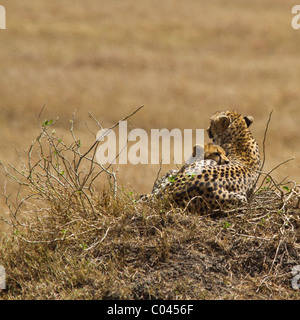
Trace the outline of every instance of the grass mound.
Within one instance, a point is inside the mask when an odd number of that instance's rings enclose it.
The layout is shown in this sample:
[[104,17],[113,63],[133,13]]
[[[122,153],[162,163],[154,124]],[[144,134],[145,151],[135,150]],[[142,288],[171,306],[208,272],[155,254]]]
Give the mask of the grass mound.
[[[114,173],[108,168],[101,167],[95,160],[96,144],[81,154],[81,145],[71,129],[73,140],[69,146],[55,135],[52,122],[44,122],[41,133],[25,153],[25,158],[20,156],[20,166],[9,170],[5,168],[7,175],[19,185],[16,201],[7,195],[8,214],[4,218],[11,226],[11,233],[0,235],[0,264],[5,267],[7,289],[1,292],[1,299],[300,299],[300,293],[291,286],[292,268],[300,263],[300,231],[299,186],[292,183],[276,183],[269,174],[263,181],[248,206],[238,208],[220,215],[210,213],[201,216],[176,207],[166,200],[160,200],[151,204],[136,203],[132,193],[117,188]],[[94,188],[94,180],[108,178],[111,187],[101,193]]]

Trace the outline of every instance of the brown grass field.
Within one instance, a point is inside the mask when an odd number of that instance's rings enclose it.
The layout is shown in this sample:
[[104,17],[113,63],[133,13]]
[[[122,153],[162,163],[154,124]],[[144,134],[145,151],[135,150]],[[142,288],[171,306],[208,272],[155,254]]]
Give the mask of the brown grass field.
[[[244,0],[128,1],[2,0],[0,4],[6,8],[7,30],[0,30],[0,160],[5,166],[18,164],[17,150],[28,148],[37,136],[43,121],[58,118],[55,129],[61,138],[71,142],[70,121],[76,108],[75,133],[84,148],[88,148],[95,140],[89,129],[97,130],[89,112],[105,127],[110,127],[140,106],[145,106],[129,120],[131,128],[154,129],[195,128],[207,128],[210,115],[216,111],[232,109],[255,118],[251,130],[261,149],[269,113],[273,110],[266,141],[266,160],[264,170],[268,171],[289,158],[296,158],[280,167],[272,173],[275,180],[300,182],[300,129],[300,30],[293,30],[291,10],[296,1],[269,0]],[[89,275],[86,282],[82,281],[85,275],[76,273],[71,254],[79,254],[72,241],[70,248],[65,244],[47,258],[57,259],[49,279],[46,270],[41,271],[37,280],[37,265],[49,260],[30,261],[29,256],[18,263],[29,270],[23,278],[15,270],[19,267],[2,261],[3,257],[15,257],[32,244],[16,240],[17,249],[5,238],[7,252],[0,254],[0,263],[13,273],[4,299],[60,298],[187,299],[233,299],[237,298],[280,299],[298,299],[300,293],[290,288],[291,275],[284,277],[299,260],[299,210],[294,213],[288,235],[296,244],[291,252],[286,238],[271,238],[276,234],[283,234],[278,216],[269,220],[260,216],[260,211],[247,213],[249,225],[241,218],[223,218],[219,220],[182,215],[173,209],[170,219],[166,216],[157,218],[153,212],[162,208],[146,209],[145,214],[150,220],[135,220],[134,210],[123,199],[107,211],[107,221],[95,225],[93,236],[103,223],[103,256],[94,247],[83,257],[94,262],[85,270]],[[150,192],[160,165],[116,165],[118,185],[137,194]],[[0,188],[2,193],[5,183],[9,193],[15,194],[18,190],[0,167]],[[64,282],[55,287],[55,272],[61,272],[60,264],[69,265],[70,269],[60,274]],[[125,234],[121,250],[121,238],[114,236],[104,241],[105,229]],[[134,254],[147,260],[147,268],[127,261],[126,253],[132,262]],[[197,279],[190,276],[207,268],[210,272],[200,279],[201,287],[197,292]],[[134,220],[139,231],[134,232],[138,242],[131,247],[129,229],[134,227]],[[177,267],[186,260],[187,280],[182,277],[182,270],[171,265],[176,259]],[[34,244],[33,256],[46,254],[43,245]],[[7,208],[3,195],[0,204],[0,215],[6,216]],[[209,260],[209,265],[202,265],[204,254],[217,257]],[[261,222],[265,219],[266,233],[252,223]],[[10,235],[11,230],[5,223],[0,222],[0,229]],[[242,257],[244,269],[238,271],[239,264],[237,258],[240,253]],[[288,254],[290,264],[276,265],[277,260],[282,262]],[[114,268],[116,261],[123,266],[124,274]],[[57,253],[69,250],[70,255],[58,258]],[[123,205],[124,218],[114,210]],[[102,195],[102,179],[95,183]],[[259,242],[254,236],[276,240]],[[229,264],[222,265],[231,249]],[[248,234],[249,238],[238,238],[239,232]],[[109,247],[120,253],[109,256]],[[147,230],[145,238],[141,236],[143,227]],[[180,245],[187,245],[189,249],[186,253]],[[94,288],[98,285],[105,289],[100,292]],[[54,223],[50,223],[49,230],[55,230]],[[193,259],[199,262],[198,266],[192,266]],[[216,287],[208,283],[211,276]],[[163,172],[173,166],[163,166]],[[174,239],[164,239],[174,233]],[[176,276],[175,288],[171,285]],[[177,224],[187,227],[187,232]],[[245,222],[245,230],[239,224]],[[152,244],[147,248],[145,240]],[[40,284],[34,290],[35,281]],[[249,248],[250,256],[245,255]]]

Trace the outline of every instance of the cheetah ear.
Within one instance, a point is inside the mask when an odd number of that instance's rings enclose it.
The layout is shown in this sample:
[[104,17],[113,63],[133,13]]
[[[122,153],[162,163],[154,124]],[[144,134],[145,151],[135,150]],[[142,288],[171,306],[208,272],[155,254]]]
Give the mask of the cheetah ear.
[[218,121],[219,119],[219,122],[222,126],[224,130],[226,130],[230,124],[231,121],[229,117],[225,115],[220,115]]
[[255,119],[251,116],[245,116],[244,119],[247,125],[248,128],[253,122],[254,120]]

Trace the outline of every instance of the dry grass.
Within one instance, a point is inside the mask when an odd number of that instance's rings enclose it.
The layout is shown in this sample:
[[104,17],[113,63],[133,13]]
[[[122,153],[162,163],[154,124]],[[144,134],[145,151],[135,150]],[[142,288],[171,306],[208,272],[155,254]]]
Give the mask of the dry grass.
[[[291,1],[274,0],[244,1],[239,0],[187,1],[144,1],[137,5],[136,1],[103,1],[87,0],[83,2],[32,0],[1,0],[7,11],[7,30],[1,31],[0,76],[0,159],[5,166],[19,163],[15,147],[26,148],[39,133],[41,120],[58,118],[56,135],[70,147],[74,141],[69,132],[69,122],[76,107],[78,122],[74,125],[83,149],[91,145],[95,138],[85,127],[89,110],[104,126],[109,127],[138,106],[145,105],[144,110],[131,119],[131,127],[147,129],[156,128],[207,128],[210,113],[229,108],[254,116],[255,122],[251,128],[261,147],[267,118],[270,110],[274,110],[267,140],[265,171],[294,156],[295,160],[279,167],[271,176],[278,181],[286,179],[299,182],[299,111],[300,52],[299,31],[291,29]],[[227,298],[296,298],[300,296],[290,288],[290,268],[299,261],[299,210],[296,201],[298,192],[291,183],[285,191],[292,202],[282,207],[286,200],[272,181],[253,201],[254,209],[248,208],[225,217],[195,216],[161,204],[153,208],[133,205],[126,192],[114,199],[108,188],[104,196],[100,187],[107,179],[103,173],[88,198],[83,194],[62,193],[61,197],[75,208],[65,217],[56,202],[52,213],[50,199],[32,205],[39,207],[24,208],[25,228],[14,236],[5,224],[0,224],[0,229],[8,233],[2,237],[1,258],[8,269],[10,290],[4,297],[101,298],[109,297],[138,298]],[[130,192],[143,193],[149,192],[160,166],[151,165],[124,165],[117,169],[118,184]],[[6,194],[18,194],[18,188],[7,182]],[[6,217],[7,207],[3,196],[0,201],[0,214]],[[4,170],[0,174],[0,189],[4,187]],[[26,188],[24,197],[30,195],[31,190]],[[83,204],[89,208],[85,217]],[[38,119],[43,104],[47,105]]]
[[[300,235],[300,187],[292,182],[277,183],[269,173],[262,181],[249,205],[220,214],[210,213],[200,216],[178,208],[166,199],[150,204],[137,203],[131,190],[118,189],[110,168],[102,168],[94,160],[95,143],[84,151],[71,126],[72,143],[67,144],[54,133],[54,123],[43,122],[40,134],[23,154],[19,154],[20,165],[4,169],[9,180],[16,182],[19,187],[15,198],[6,194],[6,202],[10,212],[3,218],[11,227],[11,233],[1,236],[0,251],[1,263],[5,268],[7,275],[7,290],[1,294],[3,299],[299,299],[299,292],[291,289],[292,268],[299,263]],[[106,192],[100,193],[95,188],[95,178],[111,181]]]

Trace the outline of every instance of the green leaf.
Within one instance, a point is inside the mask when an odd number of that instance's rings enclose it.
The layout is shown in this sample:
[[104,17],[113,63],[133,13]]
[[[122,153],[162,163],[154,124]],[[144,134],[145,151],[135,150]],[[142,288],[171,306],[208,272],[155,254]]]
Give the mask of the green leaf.
[[171,176],[167,178],[169,179],[168,180],[172,183],[174,183],[176,180],[176,176]]
[[42,122],[42,127],[50,126],[53,122],[52,118],[50,121],[46,119],[44,120],[46,121]]

